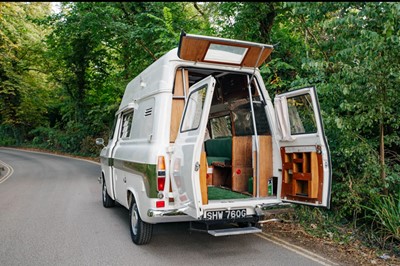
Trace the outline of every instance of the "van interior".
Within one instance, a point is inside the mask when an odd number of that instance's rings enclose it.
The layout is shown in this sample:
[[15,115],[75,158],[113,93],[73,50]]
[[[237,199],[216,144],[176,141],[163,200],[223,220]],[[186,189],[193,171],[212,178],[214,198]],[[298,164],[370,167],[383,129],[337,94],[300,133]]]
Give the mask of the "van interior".
[[[170,137],[170,143],[174,142],[177,136],[186,98],[188,97],[188,88],[204,78],[211,75],[216,79],[216,83],[204,139],[202,159],[200,163],[200,175],[202,186],[203,205],[211,200],[232,199],[246,199],[254,197],[276,197],[276,178],[272,178],[272,145],[270,128],[264,108],[266,102],[260,95],[257,83],[253,81],[251,85],[251,100],[249,94],[248,83],[251,78],[248,74],[205,69],[186,68],[177,70],[173,95],[172,115]],[[258,138],[259,162],[258,175],[259,179],[257,181],[256,134]],[[253,125],[252,108],[255,112],[256,129]],[[250,106],[253,101],[253,108]]]
[[[310,202],[321,201],[323,177],[322,168],[322,158],[320,152],[316,151],[293,150],[282,147],[279,154],[273,156],[272,142],[270,126],[265,109],[265,100],[261,94],[256,79],[252,79],[250,89],[248,85],[252,75],[240,72],[224,72],[219,70],[192,68],[180,68],[176,73],[173,96],[170,137],[170,142],[174,143],[178,134],[185,103],[191,86],[210,75],[216,79],[216,83],[209,114],[204,140],[200,164],[200,180],[203,204],[216,200],[241,199],[273,197],[277,196],[278,178],[273,176],[273,159],[280,155],[282,162],[281,198]],[[291,111],[295,113],[307,104],[298,99],[292,98],[293,105]]]

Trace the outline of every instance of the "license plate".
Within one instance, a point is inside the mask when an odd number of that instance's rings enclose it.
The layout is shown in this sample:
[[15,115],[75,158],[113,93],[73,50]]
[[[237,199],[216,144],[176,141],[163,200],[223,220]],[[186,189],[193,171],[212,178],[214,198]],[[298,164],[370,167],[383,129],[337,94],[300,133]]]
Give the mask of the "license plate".
[[234,210],[222,210],[210,211],[206,211],[204,215],[204,219],[209,220],[215,220],[232,219],[236,219],[245,218],[247,215],[246,209],[236,209]]

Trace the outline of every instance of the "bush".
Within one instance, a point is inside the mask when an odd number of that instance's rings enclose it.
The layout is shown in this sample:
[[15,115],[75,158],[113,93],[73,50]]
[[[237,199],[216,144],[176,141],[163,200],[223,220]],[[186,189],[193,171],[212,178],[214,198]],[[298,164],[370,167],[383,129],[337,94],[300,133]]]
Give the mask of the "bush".
[[364,217],[366,224],[370,224],[373,232],[381,239],[380,243],[383,247],[388,240],[396,241],[400,241],[400,195],[387,195],[371,195],[370,206],[361,206],[365,211]]
[[95,142],[96,142],[96,138],[91,136],[87,136],[82,140],[81,145],[80,153],[83,155],[94,156],[99,156],[102,146],[97,145]]
[[13,129],[9,126],[5,125],[0,125],[0,146],[12,146],[17,144],[17,141],[14,135]]

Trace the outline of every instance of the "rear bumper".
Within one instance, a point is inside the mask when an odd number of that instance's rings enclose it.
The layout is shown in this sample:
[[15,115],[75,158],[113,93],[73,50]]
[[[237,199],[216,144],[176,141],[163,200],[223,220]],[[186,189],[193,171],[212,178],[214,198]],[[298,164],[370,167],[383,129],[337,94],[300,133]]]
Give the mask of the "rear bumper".
[[[147,216],[152,219],[156,218],[167,217],[182,216],[186,216],[188,215],[184,212],[190,207],[186,206],[183,206],[183,207],[175,209],[149,209],[147,212]],[[267,209],[277,207],[286,207],[291,204],[289,204],[280,202],[280,203],[263,204],[259,204],[254,207],[254,215],[251,215],[246,218],[243,219],[243,221],[248,221],[258,219],[258,217],[263,216],[264,214],[265,209]],[[200,220],[202,220],[201,217]]]
[[184,207],[176,209],[163,210],[155,209],[149,209],[147,212],[148,217],[154,218],[161,217],[176,216],[187,215],[183,212],[189,207]]

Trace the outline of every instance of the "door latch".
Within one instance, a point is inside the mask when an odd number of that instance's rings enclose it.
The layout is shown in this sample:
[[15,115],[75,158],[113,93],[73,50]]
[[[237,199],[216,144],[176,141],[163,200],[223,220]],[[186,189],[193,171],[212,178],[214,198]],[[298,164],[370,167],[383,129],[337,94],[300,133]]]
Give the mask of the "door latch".
[[196,162],[194,170],[197,171],[200,169],[200,163],[198,162]]

